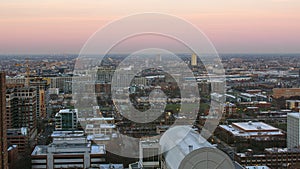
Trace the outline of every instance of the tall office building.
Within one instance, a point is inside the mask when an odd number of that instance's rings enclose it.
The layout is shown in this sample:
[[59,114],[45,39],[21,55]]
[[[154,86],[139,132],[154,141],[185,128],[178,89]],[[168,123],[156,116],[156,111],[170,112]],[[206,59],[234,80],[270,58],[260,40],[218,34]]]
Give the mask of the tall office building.
[[4,72],[0,72],[0,91],[1,89],[0,96],[0,168],[3,169],[8,169],[8,159],[7,144],[6,125],[6,87],[5,78],[5,74]]
[[191,57],[191,65],[193,66],[197,66],[197,56],[194,52]]
[[287,118],[287,147],[289,148],[293,148],[297,147],[298,148],[300,144],[300,135],[299,131],[300,125],[300,113],[288,113]]
[[47,80],[42,78],[33,78],[35,79],[31,79],[29,83],[31,87],[36,87],[36,98],[37,102],[36,103],[37,108],[36,109],[36,114],[37,118],[45,118],[46,116],[46,101],[49,97],[48,92],[49,84]]

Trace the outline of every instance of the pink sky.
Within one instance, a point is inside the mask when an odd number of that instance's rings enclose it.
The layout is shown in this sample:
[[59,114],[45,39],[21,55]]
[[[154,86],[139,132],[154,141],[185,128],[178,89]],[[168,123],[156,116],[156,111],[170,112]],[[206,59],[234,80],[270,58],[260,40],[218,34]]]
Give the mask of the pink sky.
[[93,33],[106,24],[116,19],[136,13],[149,12],[159,12],[174,15],[185,19],[197,26],[200,29],[210,38],[219,53],[245,53],[249,52],[254,53],[289,53],[300,53],[300,0],[214,0],[210,2],[202,0],[179,1],[169,0],[153,0],[149,1],[133,0],[126,1],[120,0],[42,0],[2,0],[0,3],[0,54],[12,54],[47,53],[51,54],[56,53],[78,53],[85,42]]

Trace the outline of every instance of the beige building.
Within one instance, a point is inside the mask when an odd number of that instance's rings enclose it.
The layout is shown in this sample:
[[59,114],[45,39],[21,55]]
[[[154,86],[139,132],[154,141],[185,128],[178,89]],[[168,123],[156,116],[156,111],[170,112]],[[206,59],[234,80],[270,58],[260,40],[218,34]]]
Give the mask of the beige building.
[[191,65],[193,66],[197,66],[197,55],[193,53],[191,57]]

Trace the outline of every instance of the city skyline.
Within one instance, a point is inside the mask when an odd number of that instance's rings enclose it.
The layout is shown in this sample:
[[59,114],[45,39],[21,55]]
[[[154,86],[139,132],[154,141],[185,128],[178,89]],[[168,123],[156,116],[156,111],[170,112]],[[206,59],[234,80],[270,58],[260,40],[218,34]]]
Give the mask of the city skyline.
[[[112,1],[96,1],[92,0],[87,3],[79,0],[73,1],[71,7],[68,1],[46,1],[40,2],[35,0],[27,1],[10,1],[4,0],[0,6],[0,19],[1,25],[0,32],[1,39],[0,46],[0,54],[43,54],[66,53],[78,53],[90,36],[100,28],[113,21],[134,14],[148,12],[152,12],[163,13],[173,15],[186,20],[194,25],[205,33],[215,46],[218,53],[300,53],[298,46],[300,42],[300,16],[298,10],[300,7],[300,2],[293,0],[274,0],[252,1],[248,0],[240,2],[235,0],[225,1],[206,2],[192,1],[188,3],[184,2],[156,1],[147,2],[133,1],[128,2]],[[122,6],[127,6],[125,11]]]
[[[169,70],[162,67],[146,69],[134,75],[128,87],[117,87],[130,78],[134,65],[124,69],[119,69],[117,65],[122,65],[124,59],[123,55],[113,55],[104,58],[102,66],[92,69],[96,74],[92,76],[85,74],[89,71],[76,71],[75,62],[75,56],[63,55],[56,56],[34,57],[30,60],[26,59],[20,56],[3,56],[0,63],[0,67],[5,71],[6,91],[2,92],[6,99],[2,100],[2,104],[6,103],[2,114],[6,122],[8,165],[10,169],[29,168],[86,168],[90,167],[101,168],[105,166],[117,166],[124,168],[139,165],[160,168],[167,166],[172,169],[200,160],[203,153],[210,152],[215,154],[208,158],[214,160],[214,164],[227,168],[245,169],[254,166],[260,166],[266,168],[279,168],[284,166],[299,167],[299,152],[298,142],[289,147],[289,138],[298,139],[293,133],[299,130],[299,125],[295,125],[289,122],[289,115],[299,113],[300,107],[299,55],[283,57],[277,54],[267,55],[228,55],[221,58],[224,66],[226,83],[226,93],[222,94],[224,84],[215,68],[215,62],[209,63],[207,70],[192,54],[180,56],[182,60],[192,71],[192,75],[182,73],[183,78],[177,82],[178,75],[176,71],[185,69],[171,59],[167,59],[162,55],[155,55],[144,61],[139,61],[132,57],[141,67],[147,67],[151,62],[158,61],[164,62],[174,73],[168,74]],[[204,144],[194,143],[195,138],[206,140]],[[202,168],[203,163],[199,162],[193,169]],[[210,137],[202,133],[212,129]],[[140,112],[145,116],[138,120]],[[172,156],[178,151],[181,156]],[[183,125],[192,121],[193,125]],[[159,90],[165,94],[160,96]],[[115,73],[122,70],[122,74]],[[187,91],[188,96],[182,94]],[[141,123],[143,119],[148,123]],[[181,150],[182,145],[187,148]],[[195,79],[197,84],[192,84]],[[197,98],[198,93],[201,99]]]
[[0,6],[0,169],[59,169],[63,168],[84,169],[152,169],[185,169],[214,168],[241,169],[300,168],[300,0],[252,0],[178,1],[164,0],[141,1],[135,0],[128,1],[112,0],[108,1],[90,0],[86,1],[78,0],[2,0]]

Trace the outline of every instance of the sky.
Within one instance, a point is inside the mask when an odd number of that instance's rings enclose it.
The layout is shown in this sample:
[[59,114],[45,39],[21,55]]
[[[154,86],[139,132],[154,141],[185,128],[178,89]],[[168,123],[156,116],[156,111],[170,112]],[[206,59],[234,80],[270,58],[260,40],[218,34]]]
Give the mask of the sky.
[[98,29],[115,20],[129,15],[146,12],[155,12],[169,14],[185,19],[200,29],[209,38],[216,48],[219,53],[300,53],[300,0],[294,0],[190,0],[185,1],[179,0],[148,0],[63,0],[1,0],[0,5],[0,54],[61,54],[70,53],[74,54],[79,53],[85,43]]

